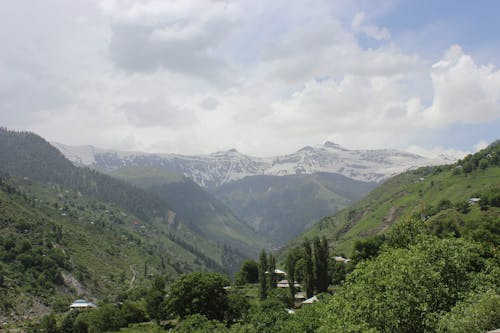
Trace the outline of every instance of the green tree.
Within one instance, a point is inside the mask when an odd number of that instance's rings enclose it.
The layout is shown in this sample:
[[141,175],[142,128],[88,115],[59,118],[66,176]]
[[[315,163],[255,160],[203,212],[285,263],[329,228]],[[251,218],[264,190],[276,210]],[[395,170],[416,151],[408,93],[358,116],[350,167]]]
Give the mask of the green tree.
[[304,258],[305,266],[304,279],[305,289],[308,299],[314,295],[314,288],[315,284],[314,277],[314,266],[312,256],[312,251],[310,242],[308,238],[305,238],[303,244]]
[[50,333],[57,333],[59,332],[54,314],[53,314],[48,315],[43,317],[41,322],[40,327],[43,332]]
[[194,314],[185,318],[174,330],[174,332],[183,333],[219,333],[228,332],[227,328],[221,323],[214,320],[210,320],[204,316],[199,314]]
[[297,258],[296,254],[292,251],[290,251],[287,256],[286,263],[286,267],[288,274],[289,285],[289,289],[292,299],[294,298],[295,294],[295,278],[296,278],[295,274],[295,270]]
[[275,272],[276,268],[276,260],[273,254],[271,253],[269,253],[268,264],[268,285],[270,290],[276,288],[276,276]]
[[445,333],[451,332],[455,333],[484,332],[500,327],[500,315],[498,311],[500,308],[500,296],[493,290],[488,290],[484,292],[475,292],[470,294],[462,301],[456,304],[451,311],[440,318],[437,331]]
[[76,319],[78,315],[78,311],[70,311],[64,318],[61,323],[60,328],[60,332],[63,333],[73,333],[74,331],[74,324]]
[[166,315],[165,310],[165,282],[161,276],[157,276],[153,279],[151,288],[148,292],[145,298],[146,306],[146,311],[150,318],[159,324],[160,320],[164,319]]
[[252,259],[248,259],[250,260],[245,260],[242,264],[240,271],[238,273],[238,277],[243,283],[254,283],[258,282],[259,278],[259,272],[258,265],[256,261]]
[[386,236],[382,234],[383,235],[375,235],[362,240],[357,240],[354,245],[354,251],[352,257],[352,259],[356,262],[374,257],[378,255],[380,249],[386,238]]
[[130,301],[126,300],[123,304],[120,310],[122,316],[127,324],[130,323],[137,323],[146,321],[146,315],[145,311],[141,305],[137,302]]
[[374,329],[380,332],[428,332],[435,331],[439,314],[450,310],[465,292],[475,285],[476,272],[482,267],[479,246],[462,239],[450,238],[441,239],[429,238],[407,248],[390,249],[373,260],[360,262],[354,271],[348,275],[346,282],[330,302],[321,332],[354,332],[353,327],[359,327],[359,331]]
[[248,300],[244,294],[238,292],[236,293],[230,293],[228,296],[228,309],[226,312],[225,318],[227,322],[232,323],[236,322],[246,316],[250,308],[250,304]]
[[268,269],[267,255],[264,249],[262,249],[260,254],[259,265],[259,272],[260,294],[260,299],[263,300],[267,298],[267,280],[266,273]]
[[327,291],[330,282],[328,268],[329,252],[328,243],[326,237],[323,237],[321,240],[319,237],[315,237],[313,241],[314,251],[314,257],[315,279],[315,288],[318,293],[325,292]]
[[167,308],[169,312],[182,318],[192,314],[200,314],[205,316],[209,319],[223,320],[228,309],[228,299],[224,287],[228,285],[229,281],[228,277],[219,273],[211,272],[195,272],[183,275],[172,284],[169,293]]

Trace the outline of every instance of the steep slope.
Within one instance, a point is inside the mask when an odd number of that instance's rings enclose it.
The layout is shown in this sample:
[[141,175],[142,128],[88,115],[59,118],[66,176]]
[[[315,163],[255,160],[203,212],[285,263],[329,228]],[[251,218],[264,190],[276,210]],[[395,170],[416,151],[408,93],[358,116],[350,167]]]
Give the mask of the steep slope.
[[139,167],[126,167],[114,171],[110,174],[137,186],[153,192],[166,201],[173,207],[176,213],[183,217],[184,222],[199,235],[205,238],[226,244],[234,249],[236,248],[247,256],[257,256],[259,249],[266,246],[264,238],[260,237],[243,222],[238,219],[222,202],[188,178],[170,173],[162,169]]
[[[329,238],[331,246],[338,252],[350,254],[356,240],[383,233],[390,228],[396,221],[408,216],[415,216],[437,225],[449,223],[459,225],[472,221],[492,219],[498,221],[500,217],[500,211],[497,207],[500,196],[500,144],[498,141],[474,155],[470,155],[454,164],[434,167],[427,167],[409,171],[389,179],[357,203],[352,206],[341,211],[335,215],[318,221],[310,230],[288,244],[287,248],[293,247],[299,244],[304,237],[313,237],[317,235],[325,235]],[[479,209],[479,204],[469,203],[469,198],[480,198],[484,206],[488,206],[487,202],[493,200],[495,206],[490,209]]]
[[305,147],[295,153],[282,156],[263,158],[244,155],[233,149],[207,155],[189,156],[174,154],[151,154],[136,152],[124,152],[100,149],[90,146],[74,147],[53,143],[67,158],[77,164],[82,164],[99,170],[110,171],[129,166],[153,167],[167,170],[173,173],[182,174],[190,178],[202,187],[212,189],[222,185],[248,176],[263,175],[282,175],[310,174],[321,172],[341,174],[352,179],[370,182],[378,182],[411,168],[428,165],[434,165],[452,161],[444,157],[437,160],[432,160],[417,155],[395,150],[350,150],[328,141],[324,145],[312,147]]
[[227,245],[240,245],[236,242],[229,244],[217,238],[213,240],[207,239],[193,228],[190,229],[190,225],[166,200],[155,193],[138,188],[125,182],[86,168],[76,167],[56,149],[40,137],[32,133],[16,132],[0,129],[0,168],[14,176],[22,178],[24,177],[47,184],[54,184],[105,203],[116,205],[128,213],[135,215],[143,222],[171,233],[177,242],[199,257],[201,261],[206,260],[206,255],[220,267],[236,267],[246,254],[233,253],[232,249]]
[[77,296],[97,300],[106,297],[112,299],[132,288],[148,284],[147,274],[166,274],[172,277],[187,271],[209,269],[222,269],[215,262],[193,253],[171,236],[167,228],[148,224],[118,207],[84,196],[79,192],[55,185],[44,185],[29,179],[19,180],[4,174],[0,177],[0,318],[2,323],[24,319],[46,313],[52,309],[56,311],[64,310]]
[[378,184],[353,180],[338,174],[326,173],[316,173],[311,175],[271,176],[253,176],[228,183],[214,190],[215,195],[221,200],[263,237],[272,239],[274,247],[282,245],[305,230],[312,223],[323,217],[331,215],[358,200]]

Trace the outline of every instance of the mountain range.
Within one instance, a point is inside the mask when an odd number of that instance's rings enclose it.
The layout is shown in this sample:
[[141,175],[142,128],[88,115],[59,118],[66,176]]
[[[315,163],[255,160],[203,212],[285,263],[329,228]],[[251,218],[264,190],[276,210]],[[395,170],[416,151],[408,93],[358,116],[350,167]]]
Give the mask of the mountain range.
[[[307,229],[314,222],[324,217],[332,215],[360,199],[381,182],[394,175],[420,166],[450,163],[452,159],[442,156],[438,159],[431,159],[401,151],[388,149],[370,150],[350,150],[330,141],[314,147],[307,146],[292,154],[264,158],[245,155],[234,149],[203,155],[188,156],[184,155],[116,151],[87,146],[76,147],[53,143],[64,155],[76,165],[87,166],[129,182],[144,189],[151,189],[163,196],[168,195],[168,202],[177,201],[177,208],[184,206],[184,213],[199,216],[192,221],[205,221],[218,214],[206,214],[213,207],[218,207],[217,211],[224,211],[223,216],[242,221],[270,247],[278,248]],[[213,238],[222,228],[220,216],[209,225],[221,225],[211,233]],[[175,200],[184,194],[195,192],[200,195],[190,195],[190,200]],[[202,187],[213,195],[203,193]],[[210,201],[219,203],[207,205]],[[228,209],[223,209],[223,203]]]
[[53,143],[65,156],[75,164],[88,166],[102,171],[109,172],[120,168],[133,166],[162,168],[171,172],[184,175],[203,187],[210,189],[250,176],[263,175],[277,176],[311,174],[319,172],[340,174],[352,179],[368,182],[380,182],[406,170],[421,166],[445,164],[455,162],[452,158],[442,155],[438,158],[431,159],[402,151],[390,149],[362,150],[350,150],[330,141],[314,147],[307,146],[294,153],[280,156],[268,157],[255,157],[243,154],[234,149],[212,153],[207,155],[195,155],[191,156],[167,153],[161,154],[137,152],[129,152],[103,149],[92,146],[70,146],[58,143]]

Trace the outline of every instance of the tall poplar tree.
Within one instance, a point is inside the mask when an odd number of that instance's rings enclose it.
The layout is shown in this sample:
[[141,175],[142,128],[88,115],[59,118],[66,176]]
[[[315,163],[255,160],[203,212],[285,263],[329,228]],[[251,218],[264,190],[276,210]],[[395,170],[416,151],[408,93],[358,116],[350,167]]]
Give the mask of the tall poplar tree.
[[268,265],[268,269],[269,275],[268,273],[269,283],[269,290],[276,288],[276,276],[274,272],[276,268],[276,260],[273,254],[271,252],[269,255]]
[[260,297],[262,300],[267,298],[267,282],[266,271],[268,270],[267,255],[264,249],[262,249],[260,254],[259,267],[259,273],[260,293]]
[[314,285],[315,287],[314,278],[314,268],[312,256],[312,251],[310,242],[308,238],[305,238],[303,245],[304,254],[305,270],[304,278],[305,288],[306,294],[308,298],[312,297],[314,294]]
[[329,284],[328,262],[329,258],[329,254],[328,243],[326,237],[322,237],[321,241],[319,237],[315,237],[313,241],[314,251],[314,257],[315,279],[315,288],[318,293],[327,291]]
[[292,299],[295,297],[295,283],[294,285],[295,279],[295,271],[296,261],[297,259],[295,254],[291,252],[287,255],[286,265],[288,273],[289,289]]

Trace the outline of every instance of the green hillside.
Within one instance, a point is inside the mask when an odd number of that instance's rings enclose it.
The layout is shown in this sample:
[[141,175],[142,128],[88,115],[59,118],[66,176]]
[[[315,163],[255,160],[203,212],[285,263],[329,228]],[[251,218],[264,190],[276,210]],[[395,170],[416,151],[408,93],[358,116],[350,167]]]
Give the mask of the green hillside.
[[328,173],[317,173],[310,175],[275,176],[252,176],[226,184],[215,190],[214,194],[263,237],[271,239],[275,247],[281,246],[309,228],[312,223],[323,217],[331,215],[360,199],[376,186],[376,183],[369,183],[350,179],[341,175]]
[[[260,244],[250,229],[236,219],[233,215],[216,208],[210,201],[201,205],[205,215],[201,215],[196,219],[192,218],[192,203],[197,204],[206,199],[196,191],[198,189],[189,189],[188,198],[181,191],[178,195],[169,190],[170,183],[176,176],[162,174],[162,178],[158,182],[158,174],[146,174],[143,180],[147,183],[166,184],[166,188],[160,187],[158,193],[135,186],[123,181],[88,168],[76,167],[44,139],[33,133],[10,131],[6,129],[0,129],[0,169],[13,176],[21,178],[26,177],[44,184],[55,184],[101,202],[115,205],[139,218],[146,224],[165,231],[173,239],[204,262],[212,262],[211,266],[230,273],[234,272],[243,259],[256,254]],[[123,173],[137,182],[138,178],[137,171],[129,170]],[[189,198],[196,194],[198,198]]]
[[317,235],[326,235],[330,241],[330,245],[336,252],[350,255],[357,240],[384,233],[397,221],[405,217],[416,217],[426,220],[428,224],[451,223],[456,223],[459,227],[467,223],[484,219],[500,219],[500,214],[497,208],[481,210],[479,204],[469,204],[468,199],[479,196],[484,203],[490,193],[497,193],[500,189],[500,143],[496,142],[477,154],[470,155],[453,165],[421,168],[403,173],[388,180],[354,205],[341,211],[335,215],[318,221],[311,229],[289,244],[288,248],[296,246],[305,237],[313,237]]
[[161,229],[144,223],[138,218],[114,205],[104,203],[56,185],[44,185],[27,178],[20,180],[3,175],[0,180],[0,280],[2,287],[0,293],[0,320],[5,321],[17,320],[46,313],[50,310],[65,310],[74,297],[86,297],[91,299],[114,298],[128,290],[149,283],[148,274],[163,274],[172,278],[181,273],[194,270],[222,269],[206,257],[206,262],[173,239],[166,228]]
[[[185,236],[193,240],[193,244],[200,244],[207,243],[207,239],[213,242],[227,245],[218,248],[216,251],[224,250],[225,254],[219,252],[219,256],[229,255],[229,251],[240,259],[232,261],[237,264],[227,271],[234,272],[239,266],[241,259],[257,256],[259,249],[266,246],[266,242],[244,223],[240,220],[220,201],[211,194],[203,189],[192,181],[184,177],[170,173],[162,169],[137,167],[127,167],[113,171],[111,175],[154,193],[170,205],[175,213],[182,217],[181,222],[188,228],[184,228]],[[214,251],[210,244],[206,244],[203,248],[207,251]],[[225,266],[233,264],[230,262],[223,262]]]

